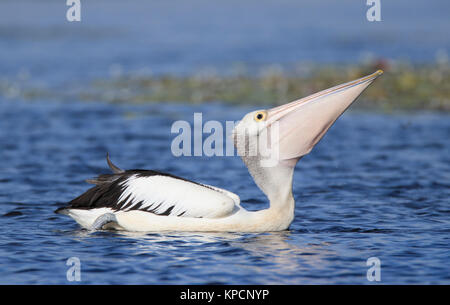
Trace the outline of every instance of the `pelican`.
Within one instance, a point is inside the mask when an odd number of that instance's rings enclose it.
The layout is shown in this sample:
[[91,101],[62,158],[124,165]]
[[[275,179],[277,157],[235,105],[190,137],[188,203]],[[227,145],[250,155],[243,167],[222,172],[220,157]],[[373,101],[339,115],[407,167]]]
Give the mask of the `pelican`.
[[[80,196],[70,201],[66,207],[59,208],[54,212],[70,216],[82,227],[91,230],[104,230],[108,229],[132,231],[157,232],[161,231],[242,232],[256,232],[279,231],[288,229],[294,218],[295,202],[292,191],[294,168],[301,157],[309,153],[338,118],[383,71],[379,70],[372,74],[353,81],[330,88],[281,106],[266,110],[259,110],[248,113],[235,127],[232,135],[237,152],[247,167],[256,184],[270,201],[270,207],[259,211],[248,211],[241,207],[239,196],[229,191],[216,187],[191,181],[177,176],[152,170],[123,170],[113,164],[107,154],[107,162],[113,173],[101,175],[94,179],[86,181],[95,185]],[[266,137],[269,130],[277,130],[277,137],[269,139],[271,151],[277,151],[269,156],[273,162],[268,162],[258,149],[252,150],[260,138]]]

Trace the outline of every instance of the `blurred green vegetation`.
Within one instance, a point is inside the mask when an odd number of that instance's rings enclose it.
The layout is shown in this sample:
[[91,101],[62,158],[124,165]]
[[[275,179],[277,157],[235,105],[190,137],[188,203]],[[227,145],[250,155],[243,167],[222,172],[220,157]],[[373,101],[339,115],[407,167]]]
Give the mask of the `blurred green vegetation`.
[[[290,69],[277,65],[270,65],[255,71],[249,71],[243,64],[230,73],[223,75],[212,69],[204,70],[193,75],[185,76],[157,75],[159,76],[137,75],[131,74],[96,80],[79,90],[65,90],[59,93],[42,89],[22,89],[21,97],[27,99],[54,99],[92,101],[105,101],[115,103],[134,103],[167,102],[193,103],[218,102],[233,104],[272,105],[283,104],[322,90],[372,73],[379,69],[383,69],[385,73],[370,86],[353,107],[379,110],[387,112],[402,110],[425,110],[450,111],[450,71],[448,61],[433,64],[413,65],[407,63],[380,60],[354,66],[346,65],[325,66],[310,64],[299,64]],[[8,90],[7,86],[0,84],[0,95]]]
[[[167,75],[155,77],[121,77],[114,80],[98,80],[93,83],[94,92],[110,92],[102,98],[112,102],[131,102],[136,103],[159,102],[164,101],[198,103],[217,101],[234,104],[273,105],[282,104],[339,84],[353,80],[372,73],[381,68],[386,72],[369,87],[355,106],[361,108],[375,108],[384,111],[407,110],[416,110],[425,109],[429,110],[450,111],[450,70],[448,64],[414,66],[404,63],[390,63],[379,61],[379,62],[358,66],[312,66],[295,72],[285,71],[279,66],[275,65],[263,68],[259,73],[247,73],[245,69],[231,75],[222,76],[210,70],[191,76],[178,77]],[[95,100],[99,97],[92,92],[83,94],[82,99],[89,100]]]

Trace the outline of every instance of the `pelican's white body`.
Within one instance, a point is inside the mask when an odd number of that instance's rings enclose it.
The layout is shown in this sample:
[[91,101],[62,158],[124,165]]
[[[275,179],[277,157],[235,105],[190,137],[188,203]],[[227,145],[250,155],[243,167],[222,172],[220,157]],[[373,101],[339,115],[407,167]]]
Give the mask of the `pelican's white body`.
[[165,231],[181,231],[224,232],[257,232],[276,231],[287,230],[294,217],[285,217],[281,214],[268,209],[255,212],[251,212],[240,207],[235,213],[226,217],[210,219],[206,218],[188,218],[168,216],[160,216],[146,212],[137,210],[126,212],[121,211],[115,212],[108,208],[103,208],[87,210],[72,209],[66,214],[72,217],[76,222],[86,229],[90,229],[97,218],[107,213],[114,213],[117,219],[117,224],[112,224],[107,227],[119,230],[152,232]]
[[[107,213],[111,213],[115,215],[118,223],[111,223],[107,227],[119,230],[134,231],[240,231],[253,232],[286,230],[292,221],[294,204],[292,199],[291,209],[267,209],[255,212],[248,211],[240,206],[240,198],[235,194],[225,190],[207,185],[203,185],[166,176],[155,176],[151,177],[133,177],[124,184],[125,188],[120,198],[130,198],[124,204],[127,208],[117,211],[111,208],[77,209],[67,209],[64,213],[72,218],[84,228],[90,229],[97,218]],[[166,210],[171,204],[176,207],[172,209],[173,215],[163,216],[145,211],[132,209],[134,204],[141,201],[145,202],[142,207],[150,206],[159,206],[159,212]],[[189,211],[180,216],[176,216],[184,211]]]

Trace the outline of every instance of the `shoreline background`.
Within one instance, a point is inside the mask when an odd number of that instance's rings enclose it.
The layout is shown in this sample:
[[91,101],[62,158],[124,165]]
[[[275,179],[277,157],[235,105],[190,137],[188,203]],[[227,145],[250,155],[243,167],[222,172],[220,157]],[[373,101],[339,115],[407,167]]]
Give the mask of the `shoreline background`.
[[69,102],[73,101],[141,104],[162,102],[196,104],[217,102],[225,104],[236,105],[268,106],[284,104],[324,89],[362,77],[382,68],[385,73],[372,86],[367,89],[358,102],[353,105],[351,109],[361,109],[386,113],[404,111],[418,111],[422,110],[450,112],[450,67],[447,62],[423,65],[413,65],[405,63],[380,60],[379,61],[357,65],[325,66],[299,64],[300,69],[288,71],[279,65],[264,66],[255,73],[249,72],[244,65],[237,65],[238,69],[225,75],[212,68],[202,69],[190,76],[170,75],[150,76],[131,74],[125,74],[103,79],[98,79],[70,88],[32,87],[23,80],[11,81],[0,81],[0,95],[7,100],[43,101],[41,100]]

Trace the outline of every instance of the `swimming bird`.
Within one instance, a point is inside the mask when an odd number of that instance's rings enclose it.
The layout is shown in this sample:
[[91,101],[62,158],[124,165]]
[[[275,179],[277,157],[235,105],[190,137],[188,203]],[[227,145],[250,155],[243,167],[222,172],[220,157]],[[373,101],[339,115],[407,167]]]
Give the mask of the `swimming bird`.
[[338,118],[376,78],[384,72],[380,70],[371,75],[327,89],[290,103],[267,110],[257,110],[249,113],[235,126],[232,136],[237,152],[247,167],[256,184],[270,201],[270,207],[259,211],[248,211],[241,206],[239,196],[229,191],[216,187],[192,181],[173,175],[152,170],[123,170],[113,164],[107,154],[107,162],[113,173],[102,175],[86,181],[95,185],[80,196],[69,202],[68,206],[57,209],[56,213],[68,215],[84,228],[93,230],[106,229],[155,232],[164,231],[198,231],[253,232],[279,231],[288,229],[294,218],[295,202],[292,191],[294,169],[300,158],[309,153]]

